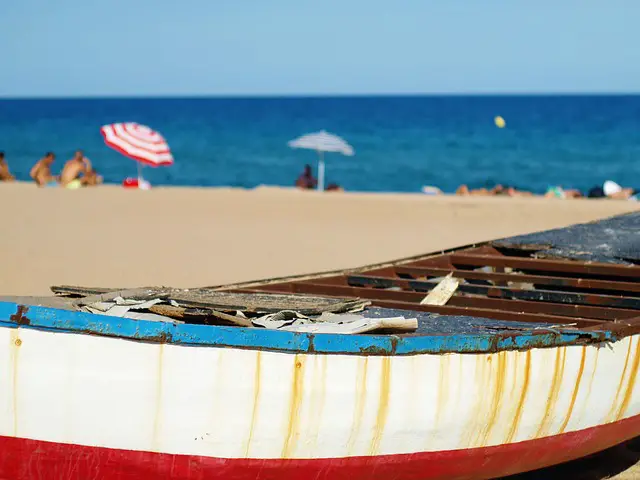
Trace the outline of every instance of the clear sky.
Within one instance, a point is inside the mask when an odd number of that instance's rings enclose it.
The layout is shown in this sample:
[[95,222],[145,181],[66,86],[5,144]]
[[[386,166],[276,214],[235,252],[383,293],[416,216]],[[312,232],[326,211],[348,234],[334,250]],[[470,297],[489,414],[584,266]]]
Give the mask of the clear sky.
[[0,0],[0,96],[204,95],[295,94],[593,92],[640,92],[640,0],[177,0]]

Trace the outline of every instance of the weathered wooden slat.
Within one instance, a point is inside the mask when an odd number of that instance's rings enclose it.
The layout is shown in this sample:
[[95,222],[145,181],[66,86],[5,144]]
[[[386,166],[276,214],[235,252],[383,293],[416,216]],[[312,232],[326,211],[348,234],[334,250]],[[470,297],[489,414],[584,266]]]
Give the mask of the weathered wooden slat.
[[[454,302],[464,299],[464,304],[473,304],[483,301],[482,296],[493,301],[498,300],[504,302],[505,309],[511,306],[529,306],[532,312],[539,311],[543,313],[556,313],[575,310],[578,316],[583,316],[601,319],[613,320],[619,318],[630,318],[638,315],[640,308],[640,298],[634,298],[614,297],[539,290],[521,290],[504,287],[461,284],[457,287],[457,291],[462,294],[475,295],[471,296],[456,295]],[[373,287],[389,289],[397,286],[405,291],[424,292],[429,292],[437,285],[437,281],[425,281],[378,277],[374,277],[363,275],[351,275],[345,278],[345,284],[355,287]],[[497,303],[495,308],[501,308],[503,304]],[[322,279],[313,283],[325,283]],[[612,306],[602,306],[609,302]],[[612,305],[616,305],[624,308],[617,308]]]
[[249,294],[215,291],[203,289],[175,291],[168,297],[183,306],[204,307],[219,311],[238,311],[258,313],[272,313],[284,310],[293,310],[305,315],[313,315],[325,312],[339,313],[365,307],[370,302],[356,298],[333,298],[305,295],[293,295]]
[[471,280],[482,280],[492,282],[502,282],[529,283],[539,285],[547,285],[557,287],[567,287],[586,290],[590,289],[640,293],[640,277],[638,282],[598,280],[596,279],[543,275],[502,273],[484,272],[469,270],[404,266],[397,266],[394,271],[400,275],[409,275],[415,277],[438,277],[453,273],[453,277]]
[[169,297],[172,291],[170,288],[152,287],[147,288],[140,288],[124,290],[115,290],[100,294],[92,295],[81,298],[74,301],[74,305],[79,306],[89,305],[100,302],[113,302],[117,297],[121,297],[125,299],[138,300],[151,300],[157,298],[165,299]]
[[456,297],[452,298],[447,306],[420,305],[416,300],[423,296],[410,292],[402,292],[339,286],[302,282],[286,284],[274,284],[242,291],[247,293],[254,292],[291,292],[342,296],[346,290],[353,291],[365,298],[371,299],[374,306],[429,312],[447,315],[461,315],[500,320],[549,323],[556,324],[561,323],[565,324],[574,323],[579,327],[584,326],[603,325],[603,321],[573,316],[565,316],[537,313],[532,313],[515,310],[496,310],[489,308],[482,308],[478,306],[465,306],[455,305],[451,303]]
[[51,286],[50,289],[54,294],[58,294],[75,295],[82,296],[97,295],[120,290],[127,290],[127,288],[110,288],[92,287],[72,286],[63,285],[59,286]]
[[504,267],[508,267],[526,270],[553,272],[562,272],[604,276],[618,276],[625,277],[640,278],[640,267],[609,264],[586,263],[582,262],[540,259],[532,259],[517,257],[512,257],[499,255],[456,253],[449,255],[450,262],[456,266],[461,265],[479,267],[485,266]]

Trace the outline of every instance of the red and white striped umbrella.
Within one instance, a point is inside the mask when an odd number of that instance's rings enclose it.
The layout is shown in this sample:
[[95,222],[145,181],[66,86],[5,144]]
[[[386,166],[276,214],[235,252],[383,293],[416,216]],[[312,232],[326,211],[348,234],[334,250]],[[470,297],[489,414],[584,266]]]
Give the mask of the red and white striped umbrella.
[[133,123],[114,123],[116,124],[106,125],[101,128],[101,132],[107,145],[124,155],[128,157],[150,166],[173,165],[173,157],[166,141],[161,134],[144,125]]

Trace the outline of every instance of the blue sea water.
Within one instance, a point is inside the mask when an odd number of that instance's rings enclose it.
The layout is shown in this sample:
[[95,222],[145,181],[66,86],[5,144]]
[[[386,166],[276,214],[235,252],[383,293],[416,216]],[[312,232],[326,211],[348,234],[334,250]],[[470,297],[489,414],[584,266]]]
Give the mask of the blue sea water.
[[[261,98],[64,99],[0,100],[0,150],[4,150],[12,172],[20,179],[27,180],[31,165],[49,149],[57,153],[56,170],[80,147],[108,182],[119,183],[127,176],[136,176],[136,163],[107,148],[98,130],[103,124],[122,121],[135,121],[156,128],[167,138],[176,160],[173,167],[145,168],[145,177],[155,185],[177,185],[254,187],[262,184],[291,186],[306,162],[315,166],[316,156],[313,151],[291,150],[286,142],[301,134],[324,129],[341,136],[356,148],[354,158],[332,154],[327,157],[327,182],[336,182],[348,190],[418,192],[423,185],[435,185],[450,192],[463,182],[475,188],[499,182],[543,193],[550,184],[587,189],[608,179],[640,188],[640,96],[444,96]],[[506,119],[506,128],[496,128],[493,118],[498,114]]]

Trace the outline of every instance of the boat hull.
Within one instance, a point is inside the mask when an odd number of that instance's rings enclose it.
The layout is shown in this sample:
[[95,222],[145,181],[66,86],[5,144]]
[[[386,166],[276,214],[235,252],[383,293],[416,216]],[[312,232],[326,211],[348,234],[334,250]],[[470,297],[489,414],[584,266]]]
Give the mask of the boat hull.
[[544,467],[586,456],[635,436],[640,429],[640,415],[632,418],[590,429],[550,437],[542,439],[492,447],[463,450],[363,457],[317,459],[226,459],[187,455],[174,455],[150,452],[132,451],[46,442],[8,437],[0,437],[0,470],[2,478],[47,480],[126,479],[170,479],[201,480],[222,478],[232,480],[300,480],[312,478],[323,478],[351,480],[367,479],[376,480],[402,479],[417,480],[488,479]]
[[[271,348],[209,346],[172,344],[166,339],[134,340],[143,323],[119,318],[109,336],[97,334],[105,317],[53,310],[33,310],[16,325],[0,328],[0,478],[79,479],[171,478],[302,479],[309,478],[482,479],[535,469],[584,456],[624,441],[640,434],[640,388],[636,382],[640,358],[639,334],[605,344],[592,343],[475,353],[378,355],[374,352],[319,353],[278,351],[280,334],[273,337]],[[38,324],[59,317],[54,326],[69,325],[68,319],[89,319],[85,333],[39,328]],[[234,342],[250,344],[266,332],[255,329],[229,328]],[[223,330],[203,326],[212,343]],[[454,339],[471,349],[475,336]],[[328,343],[341,341],[339,336],[325,337]]]

